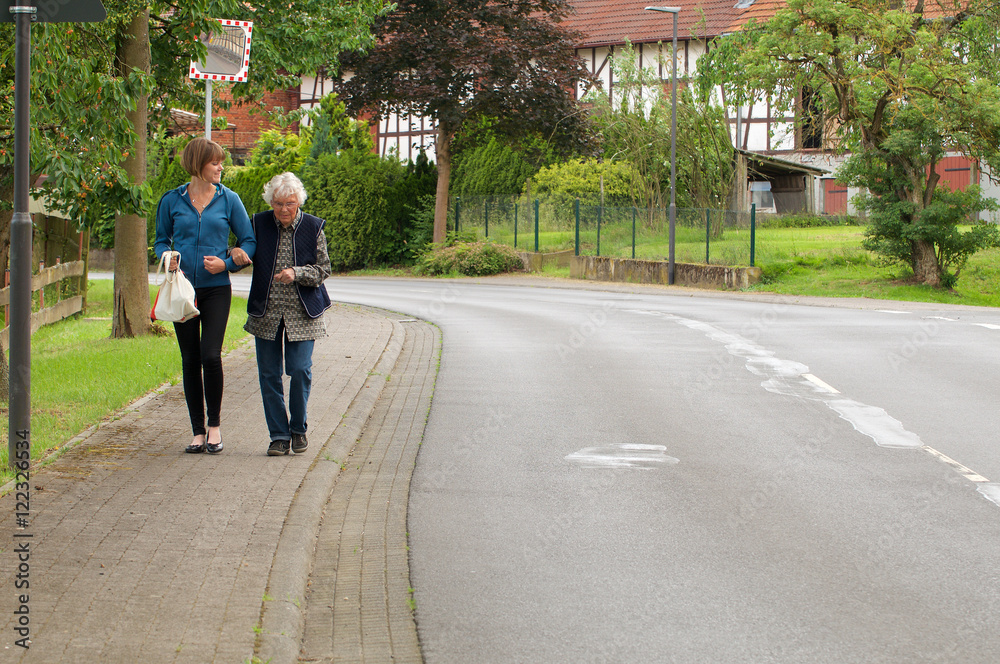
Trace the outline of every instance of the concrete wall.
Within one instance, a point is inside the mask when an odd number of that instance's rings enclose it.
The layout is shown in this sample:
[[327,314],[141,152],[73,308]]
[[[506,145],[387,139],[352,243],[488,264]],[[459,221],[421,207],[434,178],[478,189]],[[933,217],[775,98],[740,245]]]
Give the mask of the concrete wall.
[[557,267],[571,267],[571,263],[574,257],[574,250],[565,250],[567,251],[545,253],[523,252],[518,252],[526,271],[531,272],[538,272],[542,270],[545,265],[554,265]]
[[[570,268],[570,277],[583,279],[637,283],[668,284],[668,263],[664,261],[656,261],[587,256],[572,257]],[[742,289],[758,282],[762,273],[759,267],[737,267],[697,264],[675,263],[675,285],[716,289]]]

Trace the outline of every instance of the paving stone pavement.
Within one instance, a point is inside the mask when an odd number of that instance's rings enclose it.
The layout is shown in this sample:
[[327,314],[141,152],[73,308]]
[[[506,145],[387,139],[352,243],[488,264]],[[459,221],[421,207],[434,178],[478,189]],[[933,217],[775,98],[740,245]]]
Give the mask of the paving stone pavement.
[[406,507],[411,477],[431,402],[440,337],[436,327],[410,319],[405,323],[406,341],[389,380],[364,432],[352,451],[337,451],[342,472],[326,505],[316,547],[315,561],[307,595],[305,631],[299,662],[390,662],[419,664],[422,660],[411,608],[406,527]]
[[[335,305],[327,314],[329,336],[315,344],[308,451],[301,455],[266,457],[267,433],[260,401],[252,343],[244,344],[224,357],[226,382],[222,426],[225,450],[217,456],[182,453],[191,436],[181,386],[175,385],[141,400],[115,418],[78,437],[77,444],[47,466],[32,472],[28,529],[16,528],[14,491],[0,498],[0,662],[172,662],[223,663],[296,661],[301,643],[305,594],[322,508],[339,479],[340,465],[326,458],[377,432],[365,423],[378,405],[398,398],[378,400],[398,359],[412,355],[410,329],[401,316],[347,305]],[[15,644],[20,594],[29,594],[31,646],[27,651]],[[19,560],[14,548],[30,535],[30,589],[14,589]],[[406,491],[393,492],[394,509],[405,513]],[[420,425],[410,433],[418,444],[427,407],[420,401]],[[434,362],[426,362],[421,369],[433,383]]]

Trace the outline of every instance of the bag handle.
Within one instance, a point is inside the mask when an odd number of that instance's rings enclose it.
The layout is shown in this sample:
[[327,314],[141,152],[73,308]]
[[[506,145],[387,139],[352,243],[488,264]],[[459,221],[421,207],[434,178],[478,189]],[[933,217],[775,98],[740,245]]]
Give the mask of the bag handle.
[[[178,271],[181,256],[180,252],[169,250],[165,250],[161,256],[156,273],[154,277],[154,281],[158,278],[161,272],[164,272],[166,282],[173,282],[176,277],[169,269],[169,263],[172,257],[176,255],[178,259]],[[159,285],[164,282],[156,282],[155,285]]]

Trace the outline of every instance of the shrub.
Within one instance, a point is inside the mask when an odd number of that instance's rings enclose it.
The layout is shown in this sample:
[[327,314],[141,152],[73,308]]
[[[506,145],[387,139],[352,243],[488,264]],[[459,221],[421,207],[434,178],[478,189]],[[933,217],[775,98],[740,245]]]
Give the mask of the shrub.
[[580,198],[581,204],[592,205],[599,205],[601,200],[601,178],[603,174],[604,196],[606,206],[632,206],[632,182],[636,176],[632,167],[624,162],[599,162],[595,160],[575,159],[543,168],[533,177],[533,188],[532,195],[562,207],[572,206],[575,198]]
[[239,195],[250,215],[265,210],[267,206],[262,197],[264,185],[274,176],[287,171],[298,172],[302,167],[310,153],[311,145],[310,135],[305,132],[303,136],[293,133],[282,133],[276,130],[269,130],[262,133],[250,154],[248,161],[244,166],[228,168],[224,174],[223,183]]
[[418,263],[417,272],[430,275],[459,274],[470,276],[486,276],[523,269],[523,263],[514,249],[506,245],[483,242],[462,243],[449,246],[438,246],[425,253]]
[[433,192],[419,196],[414,206],[407,206],[410,211],[410,217],[404,231],[404,245],[402,258],[405,263],[413,264],[427,251],[433,240],[433,228],[436,198]]
[[311,112],[313,130],[310,154],[310,161],[317,159],[323,154],[336,154],[343,150],[372,151],[373,143],[367,122],[351,119],[346,113],[344,105],[333,93],[322,97],[318,108]]
[[520,154],[511,147],[498,141],[494,136],[486,144],[463,152],[455,165],[451,178],[451,189],[453,194],[462,195],[481,195],[485,196],[516,195],[522,191],[526,180],[537,170],[524,160]]
[[422,151],[416,161],[406,164],[400,177],[391,183],[387,195],[390,201],[389,209],[396,211],[396,216],[392,221],[398,241],[396,254],[389,258],[396,262],[413,263],[426,249],[433,237],[433,223],[437,174],[436,168]]
[[405,174],[405,169],[398,161],[380,158],[369,153],[346,150],[339,155],[329,154],[322,155],[302,172],[302,179],[310,197],[307,206],[310,213],[325,219],[330,258],[334,270],[357,269],[391,261],[400,254],[401,236],[398,232],[397,221],[403,213],[403,202],[393,195],[393,188]]

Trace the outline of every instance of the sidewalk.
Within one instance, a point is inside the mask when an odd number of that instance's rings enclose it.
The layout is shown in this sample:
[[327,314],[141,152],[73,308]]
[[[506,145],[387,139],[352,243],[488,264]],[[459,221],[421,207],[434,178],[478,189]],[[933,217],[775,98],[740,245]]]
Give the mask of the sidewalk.
[[[222,425],[225,450],[217,456],[182,453],[191,436],[180,384],[140,400],[119,417],[85,434],[82,441],[47,467],[32,473],[28,529],[15,528],[15,492],[0,498],[0,662],[216,662],[221,663],[343,661],[421,661],[416,631],[409,605],[405,518],[409,479],[430,402],[440,338],[434,326],[391,313],[338,304],[327,313],[329,335],[315,344],[308,452],[302,455],[269,457],[252,343],[245,344],[224,358],[226,384]],[[15,589],[19,560],[14,546],[29,542],[29,589]],[[18,608],[27,594],[31,649],[17,647]],[[335,590],[338,601],[333,607],[328,597]]]

